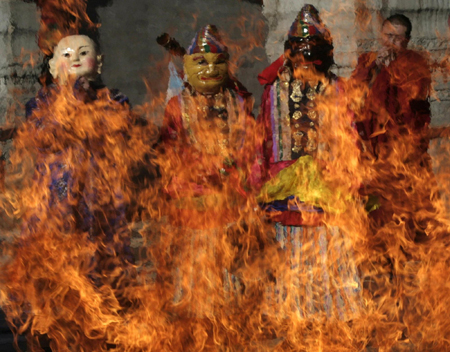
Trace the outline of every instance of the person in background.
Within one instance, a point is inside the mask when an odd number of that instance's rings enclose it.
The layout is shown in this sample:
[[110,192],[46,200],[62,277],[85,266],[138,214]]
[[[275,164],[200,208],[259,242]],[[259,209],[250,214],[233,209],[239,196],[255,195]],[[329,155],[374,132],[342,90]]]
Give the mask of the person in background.
[[429,97],[431,87],[431,74],[427,60],[423,54],[407,48],[411,37],[412,26],[410,20],[405,16],[398,13],[384,20],[381,28],[380,39],[381,48],[376,52],[370,52],[361,55],[351,78],[355,81],[364,85],[368,88],[365,104],[363,121],[359,125],[359,131],[361,136],[368,141],[372,151],[376,157],[385,158],[390,153],[388,145],[392,139],[410,134],[415,136],[415,147],[417,152],[422,155],[426,152],[428,145],[424,138],[431,119]]
[[395,215],[401,215],[406,224],[406,236],[413,240],[421,241],[426,239],[425,229],[429,219],[426,213],[433,212],[432,199],[432,188],[436,186],[431,164],[431,159],[427,151],[429,143],[431,114],[429,99],[431,87],[431,73],[427,58],[423,53],[408,49],[412,27],[410,20],[402,14],[395,14],[384,20],[381,28],[380,39],[381,48],[376,52],[365,53],[360,56],[356,67],[350,79],[365,93],[364,102],[358,120],[357,126],[365,151],[373,157],[373,177],[365,186],[364,192],[378,198],[380,207],[371,213],[372,224],[376,231],[392,221]]

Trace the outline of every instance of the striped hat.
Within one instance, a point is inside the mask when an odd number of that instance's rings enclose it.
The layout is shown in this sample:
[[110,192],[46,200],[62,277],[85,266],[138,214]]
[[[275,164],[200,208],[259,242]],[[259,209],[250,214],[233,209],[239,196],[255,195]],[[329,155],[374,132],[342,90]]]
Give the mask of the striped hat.
[[197,53],[227,53],[228,51],[227,47],[224,45],[215,25],[207,25],[200,29],[195,36],[191,44],[187,50],[187,54],[190,55]]
[[307,38],[313,36],[319,36],[326,37],[329,32],[320,19],[318,10],[312,5],[306,4],[299,12],[288,33],[288,39],[301,38]]

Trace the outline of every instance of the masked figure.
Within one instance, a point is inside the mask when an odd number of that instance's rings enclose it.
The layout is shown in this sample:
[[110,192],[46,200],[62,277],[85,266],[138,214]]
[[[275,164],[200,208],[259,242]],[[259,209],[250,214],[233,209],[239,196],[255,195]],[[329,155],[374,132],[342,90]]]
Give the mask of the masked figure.
[[[54,49],[53,57],[49,61],[50,72],[54,80],[53,84],[43,88],[38,92],[37,97],[30,100],[26,105],[26,114],[27,120],[32,114],[34,109],[38,108],[39,103],[46,103],[50,95],[60,87],[69,84],[70,82],[75,83],[75,88],[83,88],[86,92],[85,99],[95,100],[105,87],[102,83],[100,78],[103,62],[103,55],[100,54],[98,46],[92,39],[85,35],[70,35],[61,39]],[[111,99],[123,104],[129,104],[128,98],[115,89],[108,91]]]
[[[78,314],[66,302],[77,301],[78,312],[93,311],[102,305],[107,312],[111,304],[93,298],[102,296],[101,292],[109,291],[108,298],[124,308],[126,301],[124,290],[133,269],[124,209],[128,198],[127,182],[129,166],[139,153],[130,149],[130,145],[140,144],[132,136],[131,114],[127,98],[115,90],[110,90],[101,84],[100,75],[102,60],[98,47],[92,39],[83,35],[67,35],[58,41],[49,64],[54,81],[40,90],[36,97],[27,103],[26,120],[17,131],[11,156],[7,201],[12,201],[22,221],[21,235],[14,243],[14,255],[2,265],[3,280],[8,283],[8,317],[23,328],[31,324],[38,327],[28,331],[29,348],[41,351],[40,345],[50,343],[52,349],[63,350],[68,348],[83,349],[85,345],[94,350],[99,350],[107,338],[103,336],[92,338],[92,322],[84,323]],[[59,338],[71,334],[78,335],[77,341]],[[25,170],[29,172],[29,177],[21,177]],[[73,314],[60,313],[69,309]],[[103,313],[93,314],[98,319]]]
[[25,231],[41,231],[54,225],[56,230],[69,233],[88,232],[91,238],[95,238],[101,234],[111,241],[113,236],[125,229],[124,201],[118,176],[114,171],[116,161],[111,154],[114,144],[122,146],[125,154],[124,137],[130,122],[128,98],[116,90],[109,90],[101,82],[100,76],[102,64],[102,57],[95,42],[86,35],[69,35],[61,39],[54,49],[53,57],[49,62],[50,72],[55,82],[42,88],[37,95],[26,104],[26,122],[16,138],[16,147],[25,149],[35,156],[36,167],[30,187],[34,190],[30,192],[29,197],[37,197],[39,202],[28,201],[28,205],[35,205],[25,212]]
[[215,26],[207,25],[198,31],[184,57],[184,71],[187,81],[181,93],[171,99],[166,108],[161,134],[163,155],[160,164],[165,193],[169,195],[169,201],[164,207],[169,210],[170,234],[174,237],[169,241],[174,252],[174,273],[168,273],[169,277],[174,277],[175,291],[175,301],[180,308],[188,307],[184,312],[188,311],[191,316],[203,316],[212,312],[216,304],[212,298],[224,298],[224,292],[236,289],[235,278],[227,272],[227,259],[223,254],[228,247],[225,235],[226,229],[233,221],[233,214],[243,193],[239,168],[242,163],[239,155],[245,147],[244,131],[252,121],[250,117],[252,106],[250,95],[230,74],[228,64],[229,54]]
[[[337,161],[341,150],[338,141],[354,144],[354,134],[350,121],[343,121],[338,111],[343,111],[341,81],[329,70],[333,62],[333,48],[331,34],[322,22],[316,9],[311,5],[304,5],[290,28],[283,55],[259,75],[258,79],[265,87],[258,124],[264,131],[263,159],[265,182],[258,196],[258,200],[274,224],[276,238],[284,252],[283,257],[288,264],[283,270],[273,269],[278,273],[266,291],[267,306],[263,313],[284,317],[292,314],[302,319],[311,319],[315,317],[336,317],[341,320],[352,319],[360,308],[360,283],[352,256],[351,243],[344,232],[333,219],[342,217],[351,202],[350,190],[339,184],[337,175],[330,174],[330,170],[343,165]],[[341,138],[339,130],[348,136]]]

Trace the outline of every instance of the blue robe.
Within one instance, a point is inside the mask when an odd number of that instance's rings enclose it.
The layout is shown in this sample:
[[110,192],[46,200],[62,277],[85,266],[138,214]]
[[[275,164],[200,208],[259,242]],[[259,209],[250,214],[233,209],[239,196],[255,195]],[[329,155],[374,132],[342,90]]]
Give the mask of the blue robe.
[[[33,232],[48,225],[50,220],[57,230],[68,233],[75,232],[87,232],[92,240],[101,235],[106,242],[111,241],[114,235],[125,230],[126,221],[125,216],[125,205],[120,187],[112,192],[110,204],[97,204],[98,197],[96,181],[95,177],[104,159],[101,139],[92,138],[88,135],[77,137],[58,122],[51,119],[53,98],[58,93],[60,88],[56,85],[51,85],[40,90],[36,97],[26,103],[26,121],[24,127],[29,136],[37,135],[50,136],[59,142],[57,147],[45,140],[36,139],[36,145],[31,146],[37,162],[32,182],[37,183],[42,188],[37,192],[42,192],[42,203],[26,214],[23,228],[23,232]],[[129,99],[117,90],[108,90],[104,87],[91,84],[90,89],[84,90],[79,87],[79,82],[76,82],[73,90],[75,97],[82,104],[91,104],[99,99],[100,91],[107,94],[111,100],[111,109],[116,104],[129,105]],[[81,175],[79,171],[82,164],[86,167],[86,171]],[[105,138],[109,132],[105,128]],[[108,166],[114,168],[113,164]]]

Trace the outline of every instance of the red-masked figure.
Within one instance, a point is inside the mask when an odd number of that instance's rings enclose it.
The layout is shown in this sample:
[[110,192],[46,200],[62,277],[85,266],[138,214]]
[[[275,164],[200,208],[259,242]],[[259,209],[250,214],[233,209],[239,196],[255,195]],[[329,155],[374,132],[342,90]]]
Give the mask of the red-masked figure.
[[[342,82],[329,70],[333,62],[333,45],[330,33],[321,20],[317,10],[311,5],[305,5],[299,13],[289,31],[284,54],[275,62],[259,75],[259,80],[265,87],[258,123],[264,131],[263,159],[265,183],[258,196],[258,200],[273,223],[277,240],[284,254],[287,265],[282,267],[275,276],[275,283],[266,290],[267,304],[266,313],[284,316],[292,315],[307,320],[323,317],[335,317],[341,320],[351,319],[358,314],[361,308],[361,287],[351,248],[352,241],[336,220],[348,212],[352,190],[343,188],[335,167],[340,168],[353,158],[357,159],[357,151],[351,118],[345,114],[343,89]],[[343,147],[339,141],[350,146],[348,159],[338,162]]]

